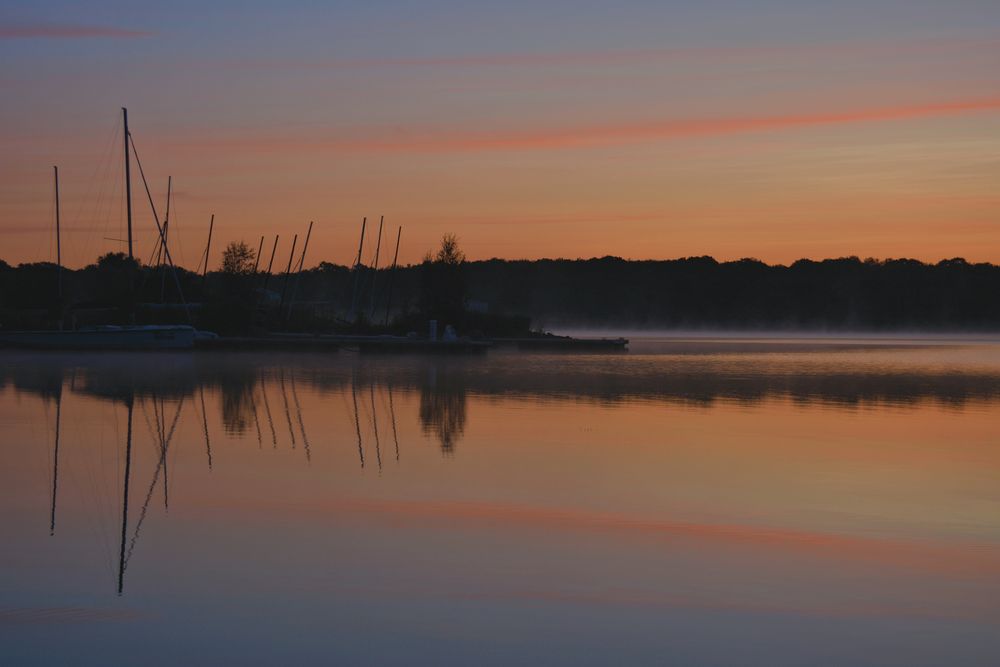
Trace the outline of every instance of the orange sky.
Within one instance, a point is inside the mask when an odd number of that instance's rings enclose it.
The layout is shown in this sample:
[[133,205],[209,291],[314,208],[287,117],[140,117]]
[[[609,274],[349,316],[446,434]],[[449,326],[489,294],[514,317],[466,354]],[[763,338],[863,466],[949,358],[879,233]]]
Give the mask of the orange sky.
[[[386,216],[387,238],[402,224],[401,262],[416,262],[445,232],[456,232],[471,259],[618,256],[646,259],[708,254],[724,260],[752,256],[771,262],[850,255],[1000,262],[1000,91],[995,73],[1000,53],[1000,13],[980,8],[962,13],[923,8],[903,18],[851,9],[820,23],[810,14],[712,15],[691,8],[665,17],[649,7],[599,21],[584,11],[565,34],[553,15],[510,34],[486,9],[414,16],[412,24],[396,23],[377,11],[304,9],[297,15],[275,15],[257,7],[242,23],[211,10],[197,27],[155,13],[133,12],[128,22],[0,20],[0,78],[9,94],[0,113],[0,258],[12,263],[54,259],[51,165],[61,165],[65,262],[76,267],[124,246],[119,107],[129,105],[132,131],[162,217],[167,175],[174,176],[173,255],[192,268],[202,255],[210,214],[217,216],[212,263],[229,240],[282,237],[277,257],[315,220],[306,264],[352,261],[362,217]],[[156,235],[141,182],[135,178],[136,254],[148,260]],[[374,39],[392,36],[376,50],[351,27]],[[225,24],[225,37],[204,39]],[[364,257],[375,255],[373,233]]]

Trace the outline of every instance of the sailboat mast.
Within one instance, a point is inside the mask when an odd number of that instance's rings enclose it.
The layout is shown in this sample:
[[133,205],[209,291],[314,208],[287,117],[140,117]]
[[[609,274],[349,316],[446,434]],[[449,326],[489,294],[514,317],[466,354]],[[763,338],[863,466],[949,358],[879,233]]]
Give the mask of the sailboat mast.
[[170,205],[171,201],[172,180],[172,176],[168,176],[168,183],[166,207],[166,211],[163,226],[163,235],[162,244],[165,248],[168,242]]
[[157,262],[162,266],[161,277],[161,303],[165,302],[165,282],[167,270],[166,267],[166,255],[168,250],[169,217],[170,211],[172,184],[172,176],[168,176],[168,183],[166,205],[166,212],[162,227],[162,235]]
[[214,225],[214,214],[212,214],[210,220],[210,224],[207,243],[206,246],[204,258],[203,279],[203,284],[207,277],[207,273],[209,262],[211,241]]
[[263,246],[264,240],[264,235],[262,235],[261,238],[258,250],[255,257],[255,264],[253,273],[257,275],[260,262],[260,258]]
[[290,321],[293,307],[297,291],[301,278],[301,273],[303,269],[304,260],[311,235],[311,231],[313,227],[313,221],[310,221],[300,260],[298,266],[295,281],[292,286],[292,290],[288,305],[286,321]]
[[377,274],[378,268],[381,242],[384,216],[380,216],[380,219],[377,244],[373,268],[374,269],[371,290],[371,302],[369,318],[373,319],[374,317],[376,301],[376,285],[378,273]]
[[286,268],[285,275],[282,285],[282,290],[278,308],[279,317],[283,309],[290,275],[290,271],[294,256],[295,249],[297,242],[297,233],[293,238],[293,242],[289,258],[288,265]]
[[401,226],[398,227],[395,251],[392,265],[390,273],[388,291],[386,302],[385,319],[385,325],[387,326],[389,322],[390,308],[391,306],[394,278],[397,266],[398,255],[401,233]]
[[357,258],[354,267],[354,277],[353,294],[351,306],[351,317],[354,318],[357,314],[357,305],[359,282],[362,254],[366,225],[366,217],[363,217],[359,247]]
[[274,243],[272,248],[272,252],[268,266],[265,274],[263,283],[261,288],[262,292],[266,290],[271,274],[277,246],[279,241],[280,235],[276,235]]
[[62,274],[61,251],[60,209],[59,182],[58,166],[53,166],[54,172],[55,200],[55,211],[57,254],[57,283],[58,295],[61,300],[62,294]]
[[133,242],[132,219],[132,200],[130,170],[130,162],[128,118],[127,108],[122,107],[123,119],[123,132],[125,177],[126,195],[127,231],[128,249],[129,258],[133,260]]

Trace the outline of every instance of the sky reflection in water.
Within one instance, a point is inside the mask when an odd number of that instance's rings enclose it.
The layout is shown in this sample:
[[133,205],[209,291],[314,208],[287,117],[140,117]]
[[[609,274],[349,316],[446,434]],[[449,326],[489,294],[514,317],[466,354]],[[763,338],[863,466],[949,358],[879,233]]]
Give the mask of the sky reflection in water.
[[[236,661],[247,665],[299,660],[389,663],[630,662],[789,664],[819,661],[888,664],[988,664],[1000,661],[1000,346],[983,342],[637,341],[628,355],[577,356],[492,354],[483,358],[361,357],[347,351],[334,355],[76,355],[4,353],[0,371],[0,537],[0,655],[17,664],[78,660],[98,664]],[[132,450],[127,457],[128,405],[132,407]],[[127,464],[129,510],[121,530]]]

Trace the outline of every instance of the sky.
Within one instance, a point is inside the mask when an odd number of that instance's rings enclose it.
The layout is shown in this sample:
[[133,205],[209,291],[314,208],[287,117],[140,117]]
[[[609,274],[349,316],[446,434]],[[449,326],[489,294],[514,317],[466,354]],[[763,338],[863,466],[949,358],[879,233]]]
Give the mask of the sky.
[[[160,219],[165,213],[167,178],[172,177],[171,252],[178,263],[193,269],[203,254],[211,215],[216,216],[210,265],[217,267],[224,244],[243,239],[256,249],[264,235],[264,261],[278,234],[277,267],[286,260],[295,233],[301,250],[308,223],[315,220],[305,264],[353,262],[363,216],[369,221],[363,259],[373,260],[379,216],[385,217],[383,264],[401,225],[400,262],[417,262],[446,233],[456,233],[469,259],[618,256],[643,260],[708,255],[724,260],[752,257],[778,263],[846,255],[1000,262],[1000,6],[995,0],[844,0],[676,1],[418,2],[181,2],[168,3],[76,2],[5,2],[0,14],[0,257],[10,263],[55,260],[52,166],[59,164],[64,264],[82,267],[103,253],[125,249],[120,107],[128,106],[131,133]],[[157,236],[146,193],[133,163],[136,256],[150,260]]]

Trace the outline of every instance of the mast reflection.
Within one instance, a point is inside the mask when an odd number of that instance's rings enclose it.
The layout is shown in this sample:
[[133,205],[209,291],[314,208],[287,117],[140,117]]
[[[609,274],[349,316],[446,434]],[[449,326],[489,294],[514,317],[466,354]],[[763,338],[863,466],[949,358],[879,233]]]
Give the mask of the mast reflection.
[[[405,439],[407,423],[435,443],[442,456],[453,457],[460,453],[477,400],[506,396],[525,401],[590,401],[607,404],[640,400],[688,406],[709,406],[716,401],[738,401],[750,405],[774,398],[844,410],[866,403],[910,406],[929,401],[958,408],[969,403],[1000,401],[1000,373],[984,368],[957,373],[903,368],[860,371],[831,366],[794,372],[762,366],[751,373],[697,359],[676,359],[654,370],[625,358],[596,361],[590,365],[529,363],[505,358],[464,360],[411,357],[371,359],[348,355],[291,355],[277,359],[257,355],[173,356],[144,354],[80,355],[6,353],[0,368],[0,386],[41,399],[55,428],[50,442],[51,476],[41,484],[50,504],[47,523],[49,536],[55,536],[60,500],[61,481],[72,468],[75,434],[62,423],[72,424],[75,397],[116,405],[116,423],[126,426],[114,447],[125,455],[114,465],[121,474],[110,493],[120,514],[116,591],[124,593],[126,573],[145,530],[148,534],[156,513],[150,511],[157,484],[162,484],[164,513],[180,501],[170,484],[184,475],[184,466],[168,465],[180,433],[187,433],[201,469],[218,472],[232,461],[228,441],[257,442],[256,452],[297,449],[301,440],[304,463],[326,471],[333,465],[326,455],[337,448],[364,469],[372,463],[388,477],[387,460],[401,460],[401,437]],[[145,417],[154,453],[147,478],[142,428],[136,445],[135,419]],[[275,426],[272,406],[284,412],[282,429]],[[130,499],[138,483],[146,494]],[[261,448],[269,432],[273,450]],[[115,555],[111,546],[107,558],[113,569]]]

